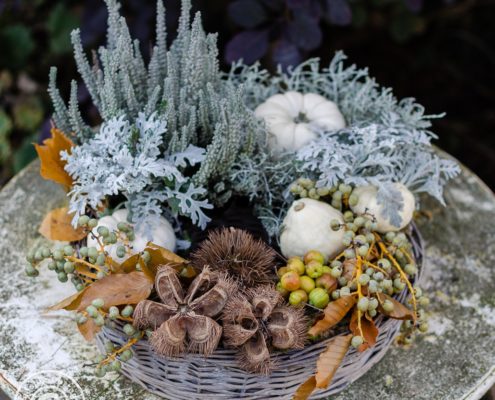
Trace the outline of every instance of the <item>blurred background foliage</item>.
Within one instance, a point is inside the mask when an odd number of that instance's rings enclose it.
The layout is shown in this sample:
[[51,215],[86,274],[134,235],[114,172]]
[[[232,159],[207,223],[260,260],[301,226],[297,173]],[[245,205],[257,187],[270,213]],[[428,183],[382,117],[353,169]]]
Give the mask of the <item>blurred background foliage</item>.
[[[274,70],[279,63],[285,69],[315,55],[327,63],[336,50],[343,49],[349,57],[349,62],[369,67],[371,74],[383,85],[393,87],[397,97],[413,96],[432,113],[448,112],[446,118],[434,122],[434,128],[440,137],[439,145],[469,166],[495,189],[495,101],[495,30],[493,26],[495,0],[212,0],[195,0],[194,7],[202,12],[206,31],[218,32],[223,67],[228,68],[229,63],[240,58],[249,64],[258,60],[267,68]],[[77,76],[71,52],[69,33],[74,27],[81,26],[83,42],[87,48],[94,48],[104,41],[106,12],[103,0],[0,0],[0,185],[36,157],[31,143],[43,140],[49,133],[51,108],[46,92],[49,66],[56,65],[59,69],[59,86],[67,97],[71,80]],[[143,52],[148,53],[154,33],[155,0],[121,0],[124,14],[128,20],[133,34],[141,40]],[[177,25],[180,0],[165,0],[170,40]],[[79,96],[87,120],[97,123],[97,116],[91,106],[85,87],[80,85]]]

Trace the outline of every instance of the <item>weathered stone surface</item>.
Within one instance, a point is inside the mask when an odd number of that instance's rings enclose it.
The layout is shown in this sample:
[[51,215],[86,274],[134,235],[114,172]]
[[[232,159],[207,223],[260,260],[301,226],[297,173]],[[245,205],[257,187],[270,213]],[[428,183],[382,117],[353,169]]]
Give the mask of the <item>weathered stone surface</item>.
[[[378,365],[334,399],[342,400],[381,399],[478,399],[495,379],[495,273],[495,196],[471,173],[465,170],[462,175],[448,186],[446,192],[446,209],[429,198],[423,202],[423,209],[432,212],[432,221],[420,220],[419,225],[426,242],[426,272],[423,286],[431,295],[430,320],[431,331],[418,340],[409,348],[393,347]],[[55,185],[39,178],[37,164],[33,164],[11,181],[0,193],[0,258],[2,262],[0,269],[0,387],[14,397],[16,390],[30,374],[40,371],[60,371],[73,378],[82,388],[86,399],[157,399],[139,387],[119,377],[97,379],[92,377],[92,359],[96,352],[94,346],[83,341],[67,313],[43,314],[43,309],[70,294],[72,286],[58,283],[53,274],[45,271],[35,281],[24,275],[24,254],[39,238],[36,232],[45,212],[65,202],[64,192]],[[74,385],[66,384],[70,399],[80,399]],[[388,387],[385,382],[386,374],[394,379]]]

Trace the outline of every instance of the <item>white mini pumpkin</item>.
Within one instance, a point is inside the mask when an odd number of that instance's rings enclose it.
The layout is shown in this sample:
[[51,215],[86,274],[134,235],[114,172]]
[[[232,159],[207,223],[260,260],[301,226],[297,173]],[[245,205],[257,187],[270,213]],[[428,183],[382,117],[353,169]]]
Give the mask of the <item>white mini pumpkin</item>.
[[[176,243],[176,239],[173,227],[165,218],[159,216],[150,218],[150,225],[140,225],[134,230],[135,238],[131,243],[132,247],[131,255],[143,251],[149,241],[157,245],[173,251],[175,250]],[[117,230],[118,223],[123,222],[127,222],[128,214],[128,209],[121,209],[116,211],[110,216],[105,216],[99,219],[98,226],[91,231],[96,235],[98,227],[102,226],[106,227],[111,231]],[[109,253],[112,258],[120,259],[116,254],[117,245],[109,245],[105,246],[105,250]],[[98,242],[89,234],[87,241],[87,247],[98,247]],[[145,233],[145,229],[151,229],[151,240],[148,240],[148,237]]]
[[294,91],[290,91],[283,94],[279,94],[273,95],[255,109],[255,115],[260,118],[264,119],[271,135],[269,139],[269,147],[277,153],[285,151],[295,151],[317,138],[315,127],[318,127],[329,130],[337,130],[345,127],[345,121],[343,116],[335,103],[317,94],[313,93],[304,94]]
[[285,257],[300,256],[304,256],[309,250],[318,250],[325,256],[327,260],[334,257],[344,250],[345,247],[342,242],[344,237],[344,228],[335,231],[331,229],[331,220],[338,220],[342,225],[344,222],[342,213],[326,203],[311,199],[305,198],[294,201],[288,211],[283,223],[280,239],[281,252]]
[[402,229],[408,225],[411,222],[415,208],[415,197],[407,187],[400,183],[393,183],[394,187],[401,193],[403,200],[403,208],[399,213],[401,218],[401,222],[399,226],[394,225],[382,215],[383,205],[378,203],[377,198],[378,189],[374,186],[364,186],[355,188],[353,192],[358,196],[358,202],[355,206],[351,206],[352,211],[356,214],[360,215],[366,213],[374,216],[377,224],[377,232],[384,233],[391,231],[397,231]]

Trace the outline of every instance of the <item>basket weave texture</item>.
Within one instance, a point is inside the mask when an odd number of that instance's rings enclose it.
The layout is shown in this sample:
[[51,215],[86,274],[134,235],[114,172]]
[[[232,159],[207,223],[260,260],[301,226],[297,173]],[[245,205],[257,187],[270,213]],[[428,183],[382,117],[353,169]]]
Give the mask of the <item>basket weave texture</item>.
[[[310,345],[301,350],[273,353],[272,358],[276,366],[270,376],[262,376],[249,373],[239,368],[235,350],[218,348],[208,359],[200,355],[188,354],[175,358],[165,358],[155,353],[147,340],[141,340],[133,346],[134,356],[131,360],[122,364],[122,373],[131,380],[141,385],[150,392],[169,400],[240,399],[248,400],[291,399],[299,385],[315,373],[315,367],[318,356],[332,338]],[[322,399],[339,392],[363,375],[384,356],[399,331],[402,321],[388,318],[381,315],[374,321],[380,333],[375,346],[361,353],[352,348],[347,353],[333,379],[331,384],[326,390],[316,390],[310,399]],[[109,340],[120,346],[128,342],[120,324],[113,328],[105,326],[96,337],[99,350],[104,352],[104,343]],[[423,241],[417,228],[412,224],[408,237],[413,245],[413,252],[418,268],[417,283],[423,268]],[[395,298],[402,303],[408,298],[407,288]],[[340,335],[350,334],[347,330]]]

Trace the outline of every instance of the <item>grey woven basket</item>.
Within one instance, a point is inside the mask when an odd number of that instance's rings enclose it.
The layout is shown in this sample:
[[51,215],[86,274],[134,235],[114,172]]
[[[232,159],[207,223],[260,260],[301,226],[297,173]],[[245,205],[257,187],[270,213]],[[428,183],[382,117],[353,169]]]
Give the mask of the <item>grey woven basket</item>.
[[[298,350],[273,354],[272,358],[277,367],[269,376],[262,376],[249,373],[238,367],[235,351],[230,349],[218,349],[208,358],[199,355],[189,354],[175,358],[165,358],[156,354],[150,346],[147,340],[141,340],[133,346],[134,356],[131,360],[122,364],[122,373],[131,380],[141,385],[150,392],[170,400],[236,399],[253,400],[280,399],[291,399],[298,386],[315,373],[316,360],[327,344],[330,338]],[[352,348],[348,352],[327,390],[316,390],[310,399],[320,399],[325,398],[342,390],[363,375],[384,356],[398,332],[402,321],[379,316],[375,321],[380,332],[375,347],[361,353]],[[104,353],[104,343],[109,340],[118,345],[123,345],[128,341],[120,324],[114,328],[104,327],[97,336],[97,346]],[[415,281],[419,280],[423,265],[423,241],[417,228],[413,224],[408,235],[413,245],[413,251],[419,271]],[[406,289],[395,298],[403,303],[409,297]],[[350,332],[341,332],[342,336]]]

